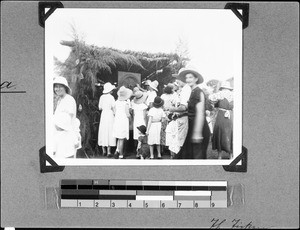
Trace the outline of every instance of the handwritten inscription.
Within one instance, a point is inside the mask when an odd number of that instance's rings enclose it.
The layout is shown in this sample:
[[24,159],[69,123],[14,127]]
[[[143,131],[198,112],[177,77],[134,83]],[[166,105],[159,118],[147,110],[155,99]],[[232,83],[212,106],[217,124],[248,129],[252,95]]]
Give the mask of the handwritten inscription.
[[16,84],[13,84],[13,82],[8,81],[5,81],[1,82],[1,90],[4,89],[9,89],[16,88]]
[[211,225],[210,229],[219,229],[223,227],[235,229],[262,229],[262,227],[258,227],[253,224],[252,221],[244,223],[241,219],[235,219],[227,221],[226,219],[217,219],[213,218],[211,221],[212,225]]

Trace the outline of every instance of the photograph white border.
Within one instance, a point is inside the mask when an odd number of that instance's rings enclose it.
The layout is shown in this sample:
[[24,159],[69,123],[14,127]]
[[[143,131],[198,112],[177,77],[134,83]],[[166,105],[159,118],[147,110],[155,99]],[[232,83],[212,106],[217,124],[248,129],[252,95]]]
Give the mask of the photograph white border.
[[[109,159],[73,159],[69,158],[65,159],[55,158],[51,154],[47,154],[59,165],[70,166],[114,166],[118,165],[127,166],[149,166],[156,165],[154,166],[165,165],[229,165],[242,151],[242,84],[243,52],[243,36],[242,23],[238,17],[229,9],[196,9],[199,10],[204,10],[227,11],[233,16],[240,25],[240,43],[235,47],[240,47],[240,49],[234,49],[235,54],[234,79],[234,103],[233,138],[233,159],[216,160],[218,159],[188,160],[149,160]],[[52,14],[45,22],[45,119],[45,129],[46,149],[46,153],[51,151],[52,140],[51,135],[53,132],[52,126],[53,122],[53,87],[52,74],[54,66],[48,63],[53,63],[53,59],[51,43],[49,33],[50,31],[46,29],[51,21]],[[61,10],[74,10],[79,8],[64,8],[60,9],[56,9],[56,11]],[[105,10],[116,9],[114,8],[106,8]],[[94,9],[96,8],[88,8],[84,10]],[[185,11],[190,9],[181,9]]]

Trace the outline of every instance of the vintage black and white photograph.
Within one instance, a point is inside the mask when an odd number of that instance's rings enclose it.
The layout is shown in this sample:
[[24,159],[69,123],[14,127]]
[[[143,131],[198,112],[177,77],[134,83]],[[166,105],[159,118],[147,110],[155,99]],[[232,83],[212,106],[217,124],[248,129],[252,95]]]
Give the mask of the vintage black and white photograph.
[[227,165],[242,152],[242,23],[231,10],[219,9],[82,9],[62,8],[55,11],[45,22],[45,71],[46,153],[60,165]]

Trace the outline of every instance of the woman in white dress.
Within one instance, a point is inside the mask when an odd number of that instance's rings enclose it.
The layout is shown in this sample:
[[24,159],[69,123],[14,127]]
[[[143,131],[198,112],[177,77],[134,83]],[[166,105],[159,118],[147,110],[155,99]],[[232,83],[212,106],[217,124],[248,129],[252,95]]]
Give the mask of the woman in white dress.
[[[148,107],[147,106],[145,103],[145,101],[147,97],[146,93],[141,92],[143,91],[137,90],[136,90],[134,95],[134,99],[132,101],[132,107],[131,107],[133,111],[133,138],[137,145],[137,143],[139,136],[139,130],[136,128],[143,125],[146,126],[146,119],[147,113],[146,111]],[[137,157],[139,157],[138,154]]]
[[54,93],[58,96],[57,104],[54,113],[54,152],[54,156],[60,158],[76,158],[76,150],[80,147],[81,143],[79,130],[78,128],[80,124],[78,125],[79,120],[76,117],[76,104],[75,100],[71,95],[71,90],[65,77],[56,77],[53,82],[54,89]]
[[113,136],[118,139],[117,144],[117,149],[119,152],[119,154],[116,150],[115,157],[115,158],[119,158],[122,159],[124,154],[124,141],[125,139],[129,140],[129,125],[130,111],[129,113],[130,104],[128,101],[132,94],[132,90],[129,89],[123,86],[118,90],[117,95],[118,95],[118,99],[115,104],[115,118],[113,128]]
[[112,146],[116,146],[116,139],[113,135],[113,125],[114,121],[115,105],[115,100],[113,96],[111,94],[112,92],[115,88],[115,86],[108,82],[104,84],[103,95],[100,97],[99,102],[99,110],[102,110],[99,126],[98,137],[98,145],[103,147],[102,148],[103,156],[105,156],[112,157],[113,155],[111,152],[111,148]]

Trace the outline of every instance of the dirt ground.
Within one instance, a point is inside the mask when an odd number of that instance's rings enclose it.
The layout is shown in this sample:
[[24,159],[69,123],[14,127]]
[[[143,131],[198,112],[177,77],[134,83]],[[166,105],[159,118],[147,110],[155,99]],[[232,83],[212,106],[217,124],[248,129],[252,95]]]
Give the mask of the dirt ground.
[[[133,140],[132,139],[132,133],[130,133],[130,138],[125,144],[125,150],[124,159],[136,159],[136,154]],[[98,146],[98,151],[92,153],[87,155],[83,151],[79,151],[77,154],[77,158],[87,158],[104,159],[108,159],[107,156],[103,156],[102,153],[102,148]],[[213,150],[212,149],[212,143],[210,142],[208,147],[207,154],[207,159],[217,159],[218,155],[217,151]],[[166,146],[162,152],[162,160],[170,159],[170,155],[169,151]],[[229,159],[229,154],[223,151],[222,154],[222,159]],[[112,153],[116,153],[115,152],[116,147],[112,148]],[[155,158],[156,156],[156,151],[155,153]]]

